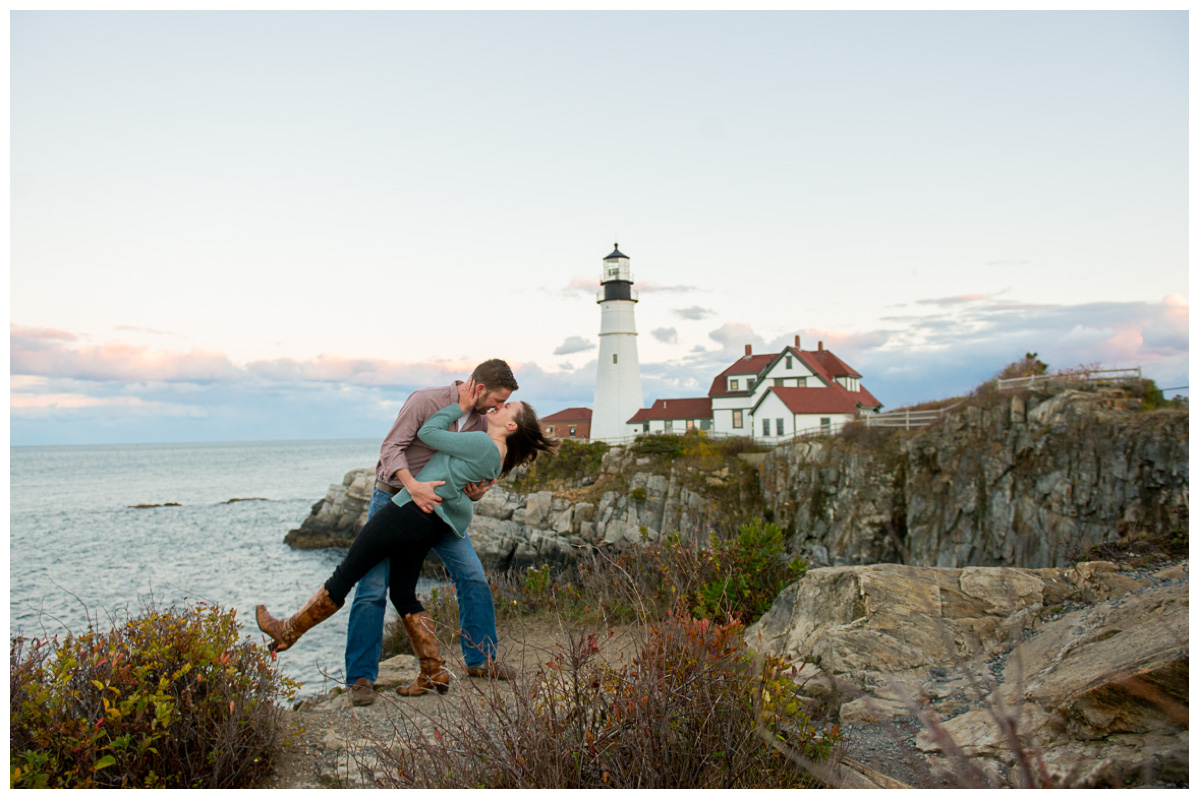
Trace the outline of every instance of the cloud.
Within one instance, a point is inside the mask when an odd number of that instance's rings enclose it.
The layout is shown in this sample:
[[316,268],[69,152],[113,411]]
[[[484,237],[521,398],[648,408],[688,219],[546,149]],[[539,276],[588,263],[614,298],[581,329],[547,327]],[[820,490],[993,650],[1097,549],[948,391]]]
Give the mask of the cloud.
[[649,282],[635,284],[636,289],[642,293],[686,293],[700,291],[699,287],[686,285],[663,285]]
[[32,345],[37,342],[74,341],[78,340],[78,335],[58,329],[29,327],[10,324],[10,338],[18,338]]
[[62,347],[62,341],[74,341],[60,336],[52,340],[46,337],[19,335],[14,331],[10,338],[10,373],[18,375],[38,375],[46,377],[65,377],[101,381],[168,380],[217,381],[236,379],[241,372],[224,354],[195,350],[186,353],[159,351],[117,343],[77,348]]
[[153,334],[153,335],[174,336],[179,336],[174,332],[157,330],[152,328],[136,326],[120,325],[113,330]]
[[711,309],[708,309],[697,306],[692,307],[672,310],[673,313],[682,318],[692,320],[700,320],[715,316],[717,312]]
[[587,296],[594,295],[600,288],[599,277],[573,276],[567,285],[543,290],[552,295],[572,298],[580,296]]
[[662,342],[669,344],[677,344],[679,340],[677,330],[673,328],[659,328],[652,331],[652,336]]
[[930,299],[925,299],[914,301],[920,305],[929,305],[948,306],[988,300],[992,296],[984,294],[971,294],[950,297]]
[[[237,365],[221,352],[155,350],[114,342],[93,346],[67,330],[11,326],[10,433],[14,444],[310,438],[382,438],[407,392],[465,376],[475,364],[462,361],[399,362],[324,354],[312,359],[273,359]],[[872,330],[803,329],[801,346],[811,351],[819,341],[863,375],[863,384],[888,407],[964,394],[1028,351],[1034,352],[1053,369],[1095,363],[1111,367],[1143,366],[1143,374],[1167,388],[1188,385],[1189,301],[1175,294],[1157,302],[1120,302],[1056,305],[994,300],[930,305],[928,314],[892,319]],[[707,333],[708,349],[699,341],[681,357],[642,365],[644,399],[705,396],[713,377],[742,356],[746,343],[757,353],[777,353],[794,342],[794,333],[766,340],[747,323],[727,322]],[[594,401],[595,358],[578,368],[547,371],[534,362],[510,362],[521,385],[519,396],[545,414]]]
[[997,260],[986,262],[986,266],[991,267],[1014,266],[1023,266],[1031,263],[1031,259],[1027,258],[1023,259],[1019,259]]
[[722,349],[728,351],[741,350],[745,344],[750,344],[755,351],[761,351],[766,342],[754,332],[749,324],[729,322],[714,330],[709,332],[709,338],[721,345]]
[[567,355],[591,349],[596,345],[584,338],[579,336],[572,336],[567,338],[553,351],[554,355]]

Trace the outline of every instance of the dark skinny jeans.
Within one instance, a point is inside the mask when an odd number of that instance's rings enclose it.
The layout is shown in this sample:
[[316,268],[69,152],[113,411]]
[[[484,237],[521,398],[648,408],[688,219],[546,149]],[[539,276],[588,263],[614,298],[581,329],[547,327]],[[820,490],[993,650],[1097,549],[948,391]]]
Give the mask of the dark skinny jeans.
[[401,616],[425,611],[416,594],[416,587],[425,557],[435,542],[452,529],[435,513],[423,513],[414,501],[401,506],[389,503],[373,515],[357,536],[345,557],[324,586],[335,603],[342,604],[353,586],[372,568],[385,558],[390,559],[389,592],[392,603]]

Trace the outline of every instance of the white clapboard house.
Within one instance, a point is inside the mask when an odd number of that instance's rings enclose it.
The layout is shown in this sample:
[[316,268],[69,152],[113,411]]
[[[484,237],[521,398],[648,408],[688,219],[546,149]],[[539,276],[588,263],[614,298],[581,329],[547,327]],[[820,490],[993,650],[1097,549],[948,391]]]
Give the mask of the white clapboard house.
[[861,375],[818,342],[817,350],[802,351],[798,335],[794,344],[775,354],[754,355],[747,344],[744,355],[714,378],[707,397],[657,400],[648,408],[640,409],[627,423],[640,432],[663,432],[680,433],[696,428],[719,435],[741,435],[768,442],[783,440],[802,432],[817,430],[834,432],[847,422],[867,413],[877,413],[882,404],[861,385]]

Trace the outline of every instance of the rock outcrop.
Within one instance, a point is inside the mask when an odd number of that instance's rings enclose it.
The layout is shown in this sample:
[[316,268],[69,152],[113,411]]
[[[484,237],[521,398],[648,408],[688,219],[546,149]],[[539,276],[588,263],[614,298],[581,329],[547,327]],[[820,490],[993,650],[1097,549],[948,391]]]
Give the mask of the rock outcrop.
[[[653,460],[619,447],[609,451],[602,460],[600,480],[592,485],[558,493],[550,491],[518,492],[503,482],[496,485],[477,503],[470,531],[471,540],[485,567],[500,570],[575,562],[578,550],[659,538],[663,533],[677,531],[689,536],[706,536],[710,531],[732,523],[729,510],[695,488],[699,483],[712,490],[727,489],[735,482],[728,466],[699,478],[680,469],[671,469],[667,475],[646,471]],[[348,546],[365,523],[375,476],[372,469],[357,469],[347,474],[341,484],[334,484],[301,525],[284,539],[295,548]]]
[[[984,785],[1023,786],[1021,753],[1054,780],[1086,786],[1165,785],[1188,781],[1188,563],[1153,573],[1125,573],[1109,562],[1086,562],[1067,569],[937,568],[886,564],[816,569],[782,592],[769,612],[747,631],[747,639],[762,651],[808,662],[802,673],[806,691],[828,705],[846,727],[888,723],[917,714],[927,728],[915,741],[928,755],[932,772],[948,784],[958,780]],[[1015,746],[998,720],[1013,722],[1020,743]],[[955,745],[968,759],[953,758]]]
[[1068,565],[1086,556],[1092,547],[1136,530],[1165,531],[1188,526],[1188,415],[1182,411],[1140,412],[1138,402],[1117,393],[1058,389],[1035,395],[991,398],[990,402],[959,408],[935,425],[916,434],[890,433],[798,442],[769,452],[762,466],[762,493],[775,521],[790,535],[789,546],[816,566],[894,562],[933,566],[1003,565],[1036,568]]

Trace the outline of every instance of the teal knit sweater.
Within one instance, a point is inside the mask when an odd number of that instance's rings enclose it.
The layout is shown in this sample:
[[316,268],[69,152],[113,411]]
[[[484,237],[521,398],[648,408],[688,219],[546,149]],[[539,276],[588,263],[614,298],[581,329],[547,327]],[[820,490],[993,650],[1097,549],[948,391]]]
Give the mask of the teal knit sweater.
[[[448,428],[464,414],[458,404],[451,404],[429,417],[417,434],[421,441],[438,451],[415,477],[421,482],[446,481],[434,489],[443,502],[434,510],[460,538],[464,536],[473,516],[473,501],[462,491],[466,484],[496,479],[501,471],[502,463],[498,448],[486,432],[451,433]],[[402,507],[413,499],[407,490],[402,489],[393,496],[393,502]]]

